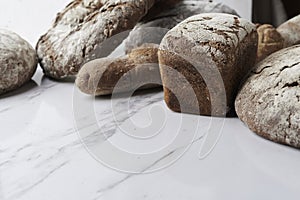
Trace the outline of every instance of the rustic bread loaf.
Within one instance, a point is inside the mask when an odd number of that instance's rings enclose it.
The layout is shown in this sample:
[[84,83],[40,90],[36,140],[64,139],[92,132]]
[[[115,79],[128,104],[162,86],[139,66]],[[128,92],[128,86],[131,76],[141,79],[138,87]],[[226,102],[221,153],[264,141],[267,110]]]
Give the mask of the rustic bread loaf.
[[0,29],[0,94],[13,90],[18,88],[30,80],[36,70],[37,64],[37,58],[36,53],[32,46],[18,35],[10,31],[4,29]]
[[188,0],[184,0],[180,2],[171,6],[163,12],[157,13],[154,14],[150,12],[140,23],[138,23],[125,41],[125,48],[126,52],[130,52],[132,49],[137,47],[145,43],[151,43],[160,44],[160,42],[168,30],[172,28],[185,19],[193,15],[204,13],[225,13],[237,15],[236,11],[225,5],[221,3],[210,2],[206,1]]
[[253,131],[259,135],[270,140],[295,147],[300,149],[300,45],[296,45],[276,52],[272,54],[259,63],[257,65],[254,69],[238,94],[235,102],[236,112],[241,120]]
[[157,50],[158,52],[158,45],[152,44],[146,44],[138,48],[132,50],[130,54],[120,58],[102,58],[91,61],[85,64],[78,73],[76,80],[77,87],[84,93],[96,96],[117,93],[133,91],[137,89],[142,89],[162,86],[161,85],[161,81],[158,63]]
[[266,57],[274,52],[279,50],[283,48],[284,44],[284,40],[283,38],[272,25],[268,24],[262,24],[264,25],[259,25],[257,29],[258,35],[258,43],[257,58],[257,62],[258,62],[262,60]]
[[277,29],[277,30],[281,35],[284,39],[284,46],[287,47],[297,44],[300,44],[300,15],[298,15],[284,23],[280,25]]
[[57,16],[52,28],[44,35],[39,39],[37,46],[37,51],[40,63],[46,75],[53,78],[58,79],[64,78],[69,76],[76,75],[81,66],[86,60],[101,43],[114,35],[134,27],[154,4],[155,0],[74,0],[61,12]]
[[[184,108],[185,112],[198,114],[197,109],[203,115],[223,116],[232,110],[237,91],[242,79],[254,64],[256,59],[257,47],[257,37],[256,26],[248,21],[229,14],[213,13],[205,13],[188,18],[169,31],[165,36],[162,41],[159,48],[159,61],[162,80],[164,87],[165,99],[166,103],[171,110],[179,112]],[[185,88],[191,86],[183,84],[181,80],[168,69],[174,69],[183,75],[191,85],[197,97],[197,101],[192,101],[189,94]],[[167,89],[166,85],[170,86],[173,90]],[[179,102],[183,102],[179,106]]]

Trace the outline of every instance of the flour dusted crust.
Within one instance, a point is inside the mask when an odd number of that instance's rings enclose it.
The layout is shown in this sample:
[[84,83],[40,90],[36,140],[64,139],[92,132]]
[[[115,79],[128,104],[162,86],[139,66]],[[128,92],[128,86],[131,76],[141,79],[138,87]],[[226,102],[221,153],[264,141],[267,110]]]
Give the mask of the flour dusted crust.
[[[133,49],[131,53],[125,56],[118,58],[102,58],[91,61],[85,64],[80,70],[76,79],[76,85],[81,91],[87,94],[96,96],[112,94],[114,91],[115,93],[128,92],[137,89],[137,87],[142,86],[141,89],[157,87],[161,86],[161,80],[159,70],[157,53],[158,49],[158,45],[152,44],[146,44],[138,48]],[[117,82],[121,81],[121,83]]]
[[247,124],[250,129],[259,135],[270,140],[295,147],[300,149],[300,45],[296,45],[279,51],[272,54],[257,65],[254,69],[240,91],[235,102],[236,111],[240,119]]
[[282,24],[277,28],[277,31],[281,34],[285,41],[284,44],[285,47],[288,47],[293,45],[300,44],[300,15],[298,15]]
[[[213,13],[205,13],[188,18],[169,31],[162,40],[159,50],[159,60],[160,66],[167,66],[181,73],[189,82],[195,92],[198,102],[193,101],[190,94],[186,93],[185,88],[190,87],[189,85],[184,85],[180,79],[165,67],[160,67],[163,85],[173,86],[174,92],[164,87],[165,96],[165,100],[170,109],[174,111],[181,112],[181,107],[185,108],[184,112],[195,113],[200,109],[200,114],[205,115],[223,116],[233,110],[234,101],[237,91],[242,79],[254,65],[256,57],[257,45],[257,37],[256,26],[248,21],[229,14]],[[210,81],[210,91],[205,80]],[[178,98],[179,98],[183,104],[179,105]],[[225,94],[221,90],[225,87]],[[226,99],[221,98],[224,94]]]
[[35,51],[29,43],[16,34],[10,31],[4,29],[0,29],[0,94],[13,90],[18,88],[31,79],[36,69],[37,65],[37,57]]
[[206,1],[188,0],[184,0],[177,3],[160,13],[154,12],[156,13],[149,12],[141,22],[137,24],[134,29],[126,40],[125,45],[126,52],[130,52],[132,49],[137,47],[145,43],[150,43],[148,42],[159,44],[162,39],[168,30],[172,28],[182,21],[189,17],[193,15],[204,13],[226,13],[236,15],[238,15],[235,10],[221,3],[212,2]]
[[37,46],[37,51],[40,63],[46,75],[56,79],[64,78],[69,76],[76,75],[81,66],[97,47],[106,39],[114,35],[134,27],[153,5],[156,0],[73,0],[60,14],[59,12],[51,29],[39,39]]

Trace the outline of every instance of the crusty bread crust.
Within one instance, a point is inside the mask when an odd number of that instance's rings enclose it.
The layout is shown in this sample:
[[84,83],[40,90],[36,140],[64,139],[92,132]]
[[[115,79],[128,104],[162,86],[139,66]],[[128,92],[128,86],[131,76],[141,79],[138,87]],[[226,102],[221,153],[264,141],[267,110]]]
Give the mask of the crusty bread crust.
[[[233,15],[217,13],[207,13],[191,17],[185,20],[169,31],[162,40],[159,50],[159,62],[161,66],[170,66],[168,67],[160,67],[163,85],[168,85],[174,89],[172,91],[165,87],[165,100],[170,109],[177,112],[184,110],[184,112],[204,115],[223,116],[233,110],[234,100],[242,79],[254,65],[256,57],[257,47],[257,37],[256,26],[250,22]],[[170,69],[175,69],[187,79],[188,83],[183,83]],[[185,88],[189,88],[192,87],[197,98],[198,99],[190,98],[193,94],[189,94]],[[173,101],[177,98],[180,101]],[[180,106],[178,102],[181,102]]]
[[73,0],[62,12],[58,13],[55,22],[48,32],[40,38],[37,44],[37,51],[40,63],[46,75],[56,79],[61,79],[69,76],[76,75],[81,66],[86,60],[101,43],[114,35],[133,28],[136,24],[148,11],[153,5],[156,0]]
[[300,45],[296,45],[276,52],[272,54],[257,64],[250,75],[237,96],[235,103],[236,112],[241,120],[253,131],[259,135],[270,140],[295,147],[300,149]]
[[91,61],[85,64],[78,73],[76,80],[77,87],[84,93],[95,96],[106,95],[114,93],[128,92],[133,90],[157,87],[161,87],[161,80],[159,70],[157,53],[158,49],[158,45],[151,44],[148,44],[132,50],[131,53],[120,58],[102,58]]
[[18,35],[8,30],[0,29],[0,95],[7,92],[18,88],[22,85],[30,80],[36,70],[37,64],[37,58],[36,53],[32,46]]

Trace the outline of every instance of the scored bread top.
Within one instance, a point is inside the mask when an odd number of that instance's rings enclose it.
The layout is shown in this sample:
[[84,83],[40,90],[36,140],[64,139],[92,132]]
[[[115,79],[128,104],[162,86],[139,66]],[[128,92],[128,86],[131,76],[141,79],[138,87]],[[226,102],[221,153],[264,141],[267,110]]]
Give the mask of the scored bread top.
[[[256,30],[255,25],[245,19],[236,17],[235,15],[220,13],[206,13],[202,14],[196,15],[187,19],[180,23],[170,31],[167,33],[166,37],[179,38],[177,39],[183,38],[187,40],[196,46],[204,46],[212,42],[217,42],[236,47],[243,38],[250,33]],[[176,45],[176,41],[173,43],[168,43],[166,38],[161,42],[160,48],[166,50],[170,50],[170,49],[181,52],[180,46]],[[211,48],[215,48],[212,45]]]

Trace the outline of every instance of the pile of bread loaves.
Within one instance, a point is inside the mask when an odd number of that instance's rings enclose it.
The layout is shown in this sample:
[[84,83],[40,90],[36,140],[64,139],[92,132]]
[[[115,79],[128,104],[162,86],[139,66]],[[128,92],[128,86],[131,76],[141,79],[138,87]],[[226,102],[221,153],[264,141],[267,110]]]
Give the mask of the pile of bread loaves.
[[[236,114],[251,130],[264,137],[276,142],[300,148],[300,44],[300,19],[300,15],[286,22],[277,28],[270,25],[256,25],[245,19],[239,17],[234,10],[223,4],[210,1],[192,0],[74,0],[63,11],[58,14],[54,23],[47,33],[40,38],[35,51],[30,45],[14,33],[4,30],[0,30],[0,63],[1,67],[0,82],[0,94],[7,92],[19,87],[31,78],[39,62],[46,76],[56,79],[63,79],[76,76],[76,84],[81,91],[94,96],[133,91],[139,89],[163,86],[166,104],[172,111],[222,117]],[[121,43],[125,44],[125,55],[117,58],[107,56]]]

